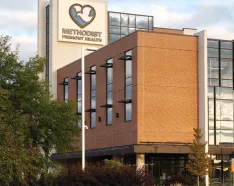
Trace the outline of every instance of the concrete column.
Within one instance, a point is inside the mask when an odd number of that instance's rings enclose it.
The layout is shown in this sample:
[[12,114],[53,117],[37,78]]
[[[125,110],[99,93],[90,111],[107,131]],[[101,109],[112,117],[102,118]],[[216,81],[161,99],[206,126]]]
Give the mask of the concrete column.
[[137,169],[139,169],[144,168],[145,164],[145,154],[137,154],[136,157],[136,163]]

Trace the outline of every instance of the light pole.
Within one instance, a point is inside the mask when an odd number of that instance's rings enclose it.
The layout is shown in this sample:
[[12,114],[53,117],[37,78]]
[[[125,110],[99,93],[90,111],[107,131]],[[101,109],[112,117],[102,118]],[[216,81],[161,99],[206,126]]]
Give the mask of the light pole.
[[87,48],[83,46],[81,48],[81,66],[82,82],[82,126],[81,124],[82,132],[82,169],[84,172],[85,168],[85,131],[87,127],[86,125],[85,127],[85,50],[91,51],[95,51],[98,49],[94,48]]

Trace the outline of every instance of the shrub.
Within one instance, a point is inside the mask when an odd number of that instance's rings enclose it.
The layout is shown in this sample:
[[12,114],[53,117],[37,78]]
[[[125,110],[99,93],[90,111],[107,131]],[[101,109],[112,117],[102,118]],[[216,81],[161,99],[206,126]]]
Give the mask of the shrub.
[[82,171],[81,166],[79,165],[74,165],[68,170],[66,175],[62,175],[58,177],[56,181],[56,185],[61,186],[67,185],[72,186],[126,186],[143,186],[141,185],[148,186],[154,185],[156,184],[155,180],[149,173],[144,171],[143,169],[139,170],[134,169],[136,168],[125,166],[123,165],[118,167],[114,167],[114,168],[107,163],[108,164],[100,165],[87,165],[85,171]]

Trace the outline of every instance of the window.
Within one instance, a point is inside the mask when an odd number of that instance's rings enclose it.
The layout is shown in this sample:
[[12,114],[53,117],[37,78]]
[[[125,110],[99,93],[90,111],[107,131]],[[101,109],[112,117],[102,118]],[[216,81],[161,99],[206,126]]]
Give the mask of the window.
[[50,26],[49,21],[49,17],[50,19],[49,15],[49,11],[50,9],[49,4],[46,8],[46,59],[45,74],[45,80],[49,81],[49,24]]
[[[82,113],[82,81],[81,76],[82,78],[82,73],[80,72],[78,73],[77,74],[77,112],[80,116]],[[81,127],[81,121],[82,120],[78,121],[78,126]]]
[[108,65],[113,63],[113,59],[109,59],[108,61],[107,59],[107,69],[106,67],[107,73],[107,95],[106,99],[107,105],[106,113],[107,125],[111,125],[112,123],[112,109],[113,99],[112,97],[113,91],[112,87],[113,83],[113,70],[112,66]]
[[91,107],[90,116],[90,126],[91,128],[95,128],[96,126],[96,66],[92,66],[94,67],[91,67],[91,75],[90,80],[91,78],[90,89],[91,90],[90,97],[90,103]]
[[208,86],[212,86],[233,87],[233,52],[232,48],[233,44],[232,42],[223,41],[215,40],[208,40]]
[[64,102],[66,102],[67,104],[68,100],[68,78],[65,78],[64,81]]
[[112,43],[129,34],[135,32],[133,31],[139,30],[152,31],[153,29],[153,17],[151,16],[138,15],[134,14],[119,13],[113,12],[109,12],[109,43]]
[[[130,58],[126,60],[125,61],[125,100],[132,100],[132,59]],[[125,104],[125,121],[131,121],[132,119],[132,105],[131,101],[126,103]],[[130,56],[132,56],[132,51],[129,51],[125,53],[125,55]]]

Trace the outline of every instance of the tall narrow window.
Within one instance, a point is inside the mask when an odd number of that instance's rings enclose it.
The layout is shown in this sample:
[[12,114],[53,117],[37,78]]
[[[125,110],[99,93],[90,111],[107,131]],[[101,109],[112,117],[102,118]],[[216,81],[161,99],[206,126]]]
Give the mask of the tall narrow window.
[[49,24],[50,26],[49,21],[49,17],[50,19],[49,15],[50,9],[49,4],[46,8],[46,58],[47,62],[45,68],[45,78],[48,82],[49,80]]
[[[80,71],[78,74],[77,72],[77,112],[80,116],[82,113],[82,81],[81,77],[82,75]],[[78,121],[78,126],[81,127],[81,121],[82,120]]]
[[[125,60],[125,100],[132,100],[132,59],[133,58],[129,57]],[[131,121],[132,119],[132,105],[131,101],[125,103],[125,121]],[[129,51],[124,54],[127,56],[132,56],[132,51]]]
[[65,78],[64,81],[64,102],[66,102],[67,104],[68,100],[68,78]]
[[112,96],[113,92],[112,88],[113,80],[113,69],[111,64],[113,63],[113,59],[108,59],[110,60],[107,60],[107,88],[107,106],[106,113],[107,121],[107,125],[111,125],[112,123],[112,108],[113,100]]
[[91,95],[90,94],[91,98],[91,105],[90,120],[91,121],[90,124],[91,128],[95,128],[96,126],[96,66],[92,66],[94,67],[91,67],[91,81],[90,85]]

